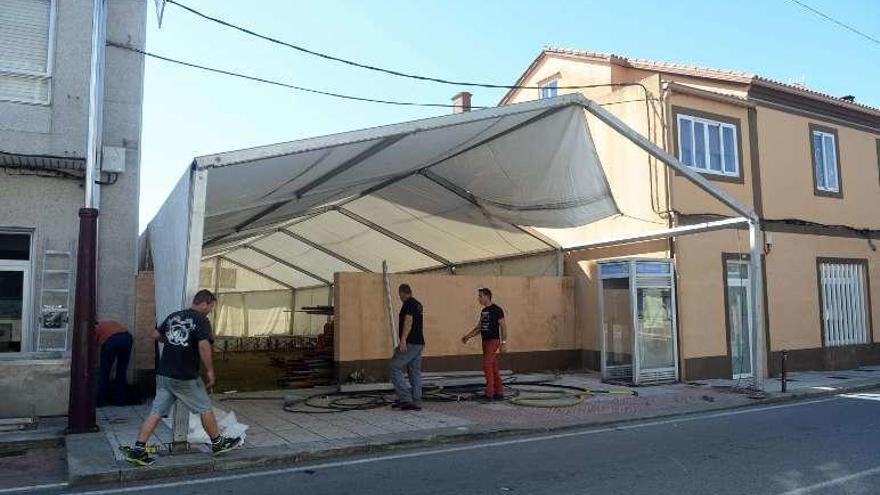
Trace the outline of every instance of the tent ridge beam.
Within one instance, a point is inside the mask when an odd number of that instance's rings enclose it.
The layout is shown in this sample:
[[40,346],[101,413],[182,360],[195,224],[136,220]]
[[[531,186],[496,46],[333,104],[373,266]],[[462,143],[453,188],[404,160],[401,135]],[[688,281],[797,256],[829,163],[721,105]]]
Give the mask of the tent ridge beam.
[[363,265],[352,260],[334,251],[308,239],[285,228],[278,231],[312,248],[317,250],[342,262],[363,272],[371,273],[374,271],[367,268]]
[[273,254],[252,245],[243,246],[257,253],[278,263],[305,275],[315,280],[317,280],[327,285],[333,285],[330,281],[309,271],[291,263]]
[[475,196],[461,187],[442,177],[426,169],[418,173],[437,185],[467,201],[482,211],[487,216],[512,227],[532,238],[553,249],[560,249],[559,245],[550,242],[546,239],[518,225],[508,222],[496,219],[487,213],[482,207]]
[[[228,262],[241,268],[285,287],[292,291],[297,289],[291,285],[266,274],[262,273],[255,269],[245,264],[226,257],[221,255],[216,257],[217,259]],[[219,283],[219,271],[216,276]],[[220,291],[218,289],[215,293]]]
[[336,206],[337,211],[350,219],[367,227],[376,232],[424,255],[440,263],[448,268],[454,267],[454,263],[435,253],[363,217],[341,206]]
[[408,133],[401,134],[387,137],[348,160],[328,171],[322,175],[301,187],[295,193],[295,197],[298,199],[302,198],[304,194],[310,191],[340,174],[352,168],[394,144],[408,135]]

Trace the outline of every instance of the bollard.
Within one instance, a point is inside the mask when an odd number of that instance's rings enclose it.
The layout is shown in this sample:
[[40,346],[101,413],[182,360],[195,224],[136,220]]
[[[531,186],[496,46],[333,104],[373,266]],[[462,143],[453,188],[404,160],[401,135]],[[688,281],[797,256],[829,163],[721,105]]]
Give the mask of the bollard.
[[781,392],[783,393],[787,392],[787,365],[788,351],[784,349],[781,354]]

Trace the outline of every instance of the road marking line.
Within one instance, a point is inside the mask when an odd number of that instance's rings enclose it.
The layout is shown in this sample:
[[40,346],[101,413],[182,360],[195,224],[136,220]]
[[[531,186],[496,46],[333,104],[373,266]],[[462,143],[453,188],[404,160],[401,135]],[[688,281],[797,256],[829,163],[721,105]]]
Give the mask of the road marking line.
[[67,482],[60,482],[56,483],[37,485],[28,485],[28,486],[0,489],[0,494],[5,494],[24,493],[31,492],[39,490],[43,490],[57,488],[63,488],[69,485]]
[[488,448],[514,445],[618,431],[722,417],[822,403],[840,399],[834,398],[826,398],[817,400],[720,412],[625,425],[531,437],[520,438],[438,449],[426,450],[373,457],[328,462],[320,464],[306,465],[271,470],[242,473],[137,486],[131,486],[83,492],[74,492],[80,495],[99,495],[148,491],[210,483],[225,480],[247,479],[309,471],[313,471],[381,462],[385,461],[414,458]]
[[801,495],[810,493],[822,489],[827,488],[860,478],[877,474],[880,474],[880,466],[874,468],[854,473],[823,482],[789,491],[780,495]]

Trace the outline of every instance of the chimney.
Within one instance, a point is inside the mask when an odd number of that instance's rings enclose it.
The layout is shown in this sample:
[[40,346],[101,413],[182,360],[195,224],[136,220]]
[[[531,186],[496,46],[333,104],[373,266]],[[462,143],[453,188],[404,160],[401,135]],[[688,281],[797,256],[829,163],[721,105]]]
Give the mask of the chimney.
[[455,107],[453,109],[453,113],[458,113],[467,112],[471,111],[471,100],[472,94],[469,92],[461,92],[452,97],[452,102]]
[[840,98],[841,100],[853,103],[855,102],[855,96],[851,95],[847,95]]

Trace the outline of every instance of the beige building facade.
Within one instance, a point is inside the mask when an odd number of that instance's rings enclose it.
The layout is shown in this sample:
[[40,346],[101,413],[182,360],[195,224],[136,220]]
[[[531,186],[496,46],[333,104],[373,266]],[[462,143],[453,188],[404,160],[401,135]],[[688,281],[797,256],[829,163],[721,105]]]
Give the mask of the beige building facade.
[[[880,335],[874,315],[880,314],[880,214],[880,111],[846,97],[840,98],[751,74],[632,59],[614,55],[550,48],[543,50],[516,83],[535,88],[510,90],[500,104],[514,103],[578,91],[599,102],[624,121],[760,215],[763,230],[765,291],[762,295],[768,370],[778,374],[782,351],[788,351],[789,370],[839,369],[880,363]],[[671,260],[674,267],[674,321],[678,374],[683,380],[750,376],[749,313],[748,232],[743,228],[634,244],[571,251],[566,254],[565,274],[574,279],[575,336],[587,367],[602,369],[603,341],[610,360],[616,340],[612,307],[601,267],[619,259],[644,258]],[[621,214],[588,227],[553,234],[570,234],[571,245],[737,216],[686,179],[669,170],[611,130],[591,123],[590,127]],[[643,317],[641,306],[634,311],[634,320]]]

